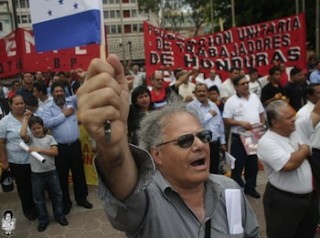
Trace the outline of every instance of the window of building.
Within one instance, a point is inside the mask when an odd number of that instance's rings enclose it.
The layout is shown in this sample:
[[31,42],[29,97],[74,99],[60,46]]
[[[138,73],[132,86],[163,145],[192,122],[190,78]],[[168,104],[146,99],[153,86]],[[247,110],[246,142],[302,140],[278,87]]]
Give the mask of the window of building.
[[122,0],[123,3],[129,3],[129,0]]
[[107,4],[108,2],[108,0],[103,0],[103,4]]
[[132,24],[132,32],[138,32],[138,24]]
[[116,26],[118,27],[118,33],[122,33],[122,30],[121,25]]
[[124,32],[127,33],[131,33],[132,32],[131,27],[131,25],[124,25]]
[[115,25],[111,25],[110,28],[110,34],[117,34],[117,26]]
[[136,0],[131,0],[131,3],[136,3],[138,1]]
[[122,17],[120,15],[120,10],[117,10],[116,13],[116,17],[118,18]]
[[109,18],[109,11],[105,11],[103,12],[104,14],[104,18],[107,19]]
[[3,31],[3,24],[4,23],[0,22],[0,31]]
[[140,23],[139,26],[139,32],[144,32],[143,24]]
[[21,15],[21,23],[26,24],[26,23],[30,23],[29,16],[30,15]]
[[114,10],[110,10],[110,18],[115,18],[115,16],[116,12]]
[[135,10],[131,10],[131,17],[137,17],[137,10],[133,9]]
[[109,0],[110,5],[111,4],[114,4],[114,0]]
[[128,10],[124,10],[123,13],[123,17],[125,18],[129,18],[130,16],[130,11]]

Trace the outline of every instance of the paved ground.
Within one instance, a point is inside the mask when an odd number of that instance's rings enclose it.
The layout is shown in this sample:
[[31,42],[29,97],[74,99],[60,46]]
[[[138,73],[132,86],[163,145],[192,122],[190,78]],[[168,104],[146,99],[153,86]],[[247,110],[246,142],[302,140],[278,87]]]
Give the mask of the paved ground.
[[[67,218],[69,222],[69,226],[63,227],[61,226],[52,219],[50,224],[45,232],[40,233],[36,230],[38,223],[37,221],[30,222],[22,215],[19,199],[16,191],[6,193],[0,192],[0,214],[2,214],[4,210],[9,208],[14,210],[17,221],[13,237],[20,238],[48,238],[46,237],[59,238],[121,238],[125,237],[124,234],[113,229],[107,219],[102,207],[101,203],[96,194],[96,186],[89,186],[89,191],[90,193],[88,199],[94,205],[93,209],[88,210],[76,205],[73,206],[71,211]],[[249,196],[248,199],[256,213],[261,229],[261,238],[266,238],[265,229],[264,217],[262,203],[262,199],[255,199]],[[257,189],[262,195],[263,193],[266,182],[263,171],[260,171],[258,176]],[[0,237],[5,237],[1,232]],[[52,207],[48,203],[48,209]],[[320,235],[316,235],[317,238],[320,238]]]

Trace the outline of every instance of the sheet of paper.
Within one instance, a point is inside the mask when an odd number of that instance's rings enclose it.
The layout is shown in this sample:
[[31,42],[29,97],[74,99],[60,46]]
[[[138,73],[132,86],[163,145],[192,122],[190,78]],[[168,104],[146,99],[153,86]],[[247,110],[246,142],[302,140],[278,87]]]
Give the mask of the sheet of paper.
[[241,206],[241,193],[240,189],[225,189],[226,203],[227,216],[228,220],[229,232],[231,234],[239,234],[243,233],[242,221]]
[[230,165],[231,169],[234,169],[235,168],[235,164],[236,158],[231,155],[230,153],[226,152],[225,151],[225,155],[226,163]]

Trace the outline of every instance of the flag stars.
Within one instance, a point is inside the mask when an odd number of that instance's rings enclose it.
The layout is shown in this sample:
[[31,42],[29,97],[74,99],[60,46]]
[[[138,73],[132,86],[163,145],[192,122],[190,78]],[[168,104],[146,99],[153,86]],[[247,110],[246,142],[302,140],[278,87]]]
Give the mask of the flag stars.
[[59,5],[63,5],[64,4],[64,0],[59,0],[58,3],[59,1]]
[[79,4],[75,2],[73,6],[75,8],[73,9],[78,9]]
[[48,10],[47,14],[49,15],[47,16],[52,16],[52,11],[50,10]]

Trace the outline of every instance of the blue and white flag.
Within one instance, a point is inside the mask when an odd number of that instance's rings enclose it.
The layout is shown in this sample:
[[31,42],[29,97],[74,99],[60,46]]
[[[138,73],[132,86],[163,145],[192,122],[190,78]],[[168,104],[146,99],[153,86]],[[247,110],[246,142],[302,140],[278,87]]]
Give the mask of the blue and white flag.
[[30,7],[32,24],[35,37],[35,46],[38,52],[55,50],[90,44],[93,43],[100,44],[101,40],[101,34],[100,13],[102,6],[102,0],[30,0]]

